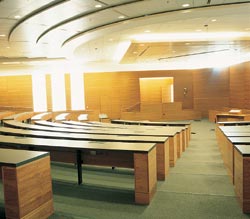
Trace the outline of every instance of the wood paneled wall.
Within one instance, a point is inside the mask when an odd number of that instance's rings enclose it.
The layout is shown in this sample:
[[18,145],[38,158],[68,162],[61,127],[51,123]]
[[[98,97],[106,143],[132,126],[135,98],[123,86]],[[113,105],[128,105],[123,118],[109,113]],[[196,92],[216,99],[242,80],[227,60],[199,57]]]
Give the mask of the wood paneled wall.
[[194,109],[197,110],[201,111],[203,117],[208,117],[208,110],[211,109],[219,109],[223,107],[228,107],[229,105],[229,77],[228,68],[224,69],[219,70],[221,71],[210,69],[206,69],[202,71],[194,71],[193,73],[194,97]]
[[124,72],[120,73],[85,73],[84,77],[85,79],[85,92],[86,108],[92,110],[100,110],[100,113],[105,113],[111,118],[119,118],[121,111],[126,109],[126,108],[135,104],[139,102],[140,100],[138,75],[131,72]]
[[19,76],[8,76],[0,77],[0,106],[8,107],[12,108],[23,108],[29,111],[33,109],[32,90],[32,77],[29,75],[25,75]]
[[235,108],[250,109],[250,62],[246,62],[248,63],[245,63],[233,66],[230,69],[230,106]]
[[[122,111],[140,102],[140,86],[139,79],[149,77],[173,77],[174,85],[174,101],[182,103],[183,109],[190,109],[202,111],[202,117],[208,117],[208,111],[212,109],[219,109],[226,107],[250,109],[250,62],[240,64],[232,67],[218,70],[217,72],[212,69],[188,70],[170,70],[119,72],[85,73],[85,87],[86,109],[101,113],[105,113],[111,118],[119,118]],[[33,107],[32,100],[32,79],[30,75],[20,75],[16,76],[4,76],[0,77],[0,107],[26,108],[31,111]],[[51,79],[49,73],[46,77],[47,102],[49,112],[52,108],[51,91]],[[66,73],[65,79],[67,110],[70,110],[70,77]],[[187,94],[184,96],[184,88],[187,88]]]

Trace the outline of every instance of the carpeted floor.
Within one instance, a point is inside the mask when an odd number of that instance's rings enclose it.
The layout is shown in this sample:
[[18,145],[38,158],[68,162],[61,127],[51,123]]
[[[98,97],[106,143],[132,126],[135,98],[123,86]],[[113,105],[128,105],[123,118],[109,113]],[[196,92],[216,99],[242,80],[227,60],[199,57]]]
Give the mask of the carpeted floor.
[[[108,168],[83,167],[83,176],[84,184],[80,186],[77,185],[77,175],[75,167],[72,165],[52,163],[52,167],[53,187],[55,214],[48,219],[187,219],[213,219],[218,218],[233,219],[250,218],[250,215],[243,214],[235,195],[233,186],[228,177],[220,156],[215,137],[214,128],[214,124],[205,120],[192,122],[192,138],[187,149],[178,160],[176,166],[170,169],[170,173],[166,181],[158,182],[157,191],[150,205],[146,206],[134,205],[134,185],[133,170],[119,169],[112,170]],[[4,205],[3,196],[1,192],[0,199],[0,218],[4,218]]]

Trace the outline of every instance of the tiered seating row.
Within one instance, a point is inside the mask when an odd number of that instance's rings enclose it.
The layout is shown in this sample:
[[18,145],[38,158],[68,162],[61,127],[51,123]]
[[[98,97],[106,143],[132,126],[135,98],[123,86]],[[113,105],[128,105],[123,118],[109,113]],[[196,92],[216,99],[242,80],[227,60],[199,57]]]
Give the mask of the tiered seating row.
[[[4,126],[9,126],[0,128],[1,139],[0,142],[1,147],[7,144],[9,148],[45,150],[50,152],[52,160],[62,162],[76,163],[78,172],[78,183],[82,184],[82,164],[99,165],[118,167],[134,168],[135,178],[135,202],[139,204],[149,204],[155,192],[157,180],[165,180],[169,170],[169,166],[175,166],[177,159],[187,147],[188,141],[186,132],[187,128],[185,126],[179,127],[147,127],[135,126],[137,127],[119,125],[115,127],[111,124],[106,124],[99,123],[95,125],[90,123],[86,127],[74,124],[69,124],[55,123],[44,121],[35,121],[36,125],[18,122],[14,120],[4,120]],[[18,138],[13,136],[19,136]]]
[[216,134],[220,151],[226,168],[231,180],[234,185],[235,190],[237,197],[238,197],[244,213],[250,213],[250,169],[250,126],[217,126],[216,130]]

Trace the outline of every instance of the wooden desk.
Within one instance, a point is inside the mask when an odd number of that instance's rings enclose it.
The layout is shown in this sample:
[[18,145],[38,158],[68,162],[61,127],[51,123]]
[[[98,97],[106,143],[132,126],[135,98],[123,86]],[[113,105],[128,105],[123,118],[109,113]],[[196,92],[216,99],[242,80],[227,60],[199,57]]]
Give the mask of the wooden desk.
[[249,126],[250,125],[250,121],[224,121],[222,122],[217,122],[218,125],[225,126]]
[[233,152],[235,143],[236,144],[250,144],[250,137],[249,133],[247,133],[248,128],[244,128],[243,126],[237,127],[239,126],[231,126],[233,127],[227,126],[218,126],[216,130],[216,134],[218,142],[218,145],[226,168],[232,182],[233,184],[234,182],[234,156],[234,152]]
[[234,180],[235,180],[234,167],[234,145],[249,145],[250,147],[250,137],[228,137],[228,139],[230,143],[228,144],[229,156],[230,156],[229,158],[229,162],[230,168],[232,172],[232,179],[233,183],[235,183]]
[[163,122],[145,121],[140,121],[122,120],[111,120],[111,123],[116,124],[132,125],[136,125],[153,126],[183,126],[187,128],[187,139],[188,143],[191,137],[191,122],[189,121],[179,121],[167,122]]
[[43,112],[45,113],[40,113],[35,115],[31,117],[31,123],[34,123],[35,121],[42,120],[47,120],[51,121],[52,119],[52,113],[50,112]]
[[78,178],[78,184],[82,184],[82,164],[106,166],[113,166],[130,168],[134,168],[135,188],[135,202],[138,204],[149,204],[156,190],[157,175],[156,170],[156,145],[151,143],[133,143],[99,142],[95,142],[64,140],[36,138],[26,138],[11,136],[6,136],[0,135],[0,143],[1,147],[42,150],[49,151],[51,156],[51,159],[55,161],[72,163],[77,164]]
[[62,114],[58,114],[55,118],[54,120],[58,122],[61,122],[67,120],[67,117],[71,114],[69,113],[60,113]]
[[[156,127],[151,128],[146,126],[138,127],[138,125],[134,126],[135,125],[122,125],[109,123],[95,122],[84,123],[75,121],[64,121],[63,124],[71,125],[72,126],[73,124],[73,127],[78,126],[86,128],[86,127],[91,128],[95,127],[96,128],[117,129],[140,130],[147,131],[147,130],[159,132],[159,131],[167,134],[168,132],[169,134],[169,130],[168,128],[166,129],[163,127],[156,126]],[[188,127],[186,126],[174,126],[170,128],[180,134],[180,137],[176,137],[178,138],[177,147],[177,157],[181,157],[182,152],[184,152],[185,151],[187,146],[188,146]]]
[[60,127],[64,128],[81,130],[81,131],[94,134],[103,134],[116,135],[137,136],[167,136],[169,139],[169,145],[170,165],[171,167],[175,166],[178,157],[179,158],[180,157],[183,150],[182,142],[182,138],[183,134],[182,131],[185,129],[182,127],[170,127],[160,128],[162,129],[151,127],[152,128],[148,127],[147,128],[138,126],[132,128],[122,129],[123,130],[117,129],[107,130],[107,129],[99,127],[98,128],[92,127],[84,128],[79,126],[62,124],[58,123],[51,122],[45,121],[37,121],[35,124],[46,126],[56,127]]
[[59,132],[37,131],[18,129],[12,128],[0,127],[0,134],[7,135],[27,137],[45,138],[58,139],[77,140],[90,141],[113,142],[119,142],[142,143],[156,143],[157,159],[157,179],[160,180],[165,180],[165,179],[169,172],[169,163],[170,165],[169,156],[169,144],[168,137],[164,137],[158,136],[159,137],[151,136],[127,136],[105,135],[85,134],[71,133],[63,134]]
[[224,113],[218,113],[220,114],[216,114],[216,122],[229,121],[239,121],[250,120],[250,114],[240,114]]
[[30,123],[30,121],[31,117],[35,115],[35,113],[33,112],[21,112],[23,113],[13,114],[12,115],[2,118],[3,121],[10,120],[15,120],[17,121]]
[[45,219],[52,215],[54,210],[53,206],[52,187],[50,169],[50,157],[48,152],[25,151],[6,149],[0,149],[0,163],[2,175],[4,194],[5,215],[7,219]]
[[[177,143],[180,142],[180,133],[176,132],[175,128],[172,128],[168,129],[168,133],[165,132],[167,131],[161,132],[151,130],[145,131],[143,129],[139,130],[113,130],[113,131],[102,129],[81,129],[79,126],[78,129],[74,129],[73,127],[69,128],[62,128],[63,124],[47,122],[43,121],[44,122],[40,122],[37,124],[44,124],[44,126],[40,125],[35,125],[25,124],[14,121],[6,121],[5,120],[4,125],[9,127],[20,128],[35,130],[40,130],[56,132],[73,133],[90,134],[107,135],[112,135],[133,136],[163,136],[168,137],[169,141],[169,155],[170,165],[171,167],[175,166],[177,159],[177,151],[179,146],[181,145]],[[52,127],[46,126],[45,124],[49,124],[54,126]]]
[[235,182],[235,191],[236,195],[238,198],[241,206],[244,213],[250,213],[250,146],[248,145],[235,145],[234,150],[234,172],[235,178],[234,176]]
[[14,114],[16,114],[14,112],[10,111],[3,111],[5,112],[0,112],[0,122],[2,126],[3,124],[3,120],[2,122],[3,118],[13,115]]

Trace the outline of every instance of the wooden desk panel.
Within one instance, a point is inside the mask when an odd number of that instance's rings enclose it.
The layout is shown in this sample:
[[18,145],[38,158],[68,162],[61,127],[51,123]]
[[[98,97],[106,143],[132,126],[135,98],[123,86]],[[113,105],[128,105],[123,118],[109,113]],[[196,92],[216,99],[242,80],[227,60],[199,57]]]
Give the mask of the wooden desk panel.
[[[7,219],[45,219],[54,213],[53,205],[52,188],[50,165],[50,157],[48,153],[40,152],[21,151],[5,149],[0,149],[0,153],[5,158],[0,160],[4,192],[5,215]],[[20,158],[25,158],[21,160]]]
[[248,114],[238,114],[222,113],[218,113],[220,114],[216,114],[216,122],[231,121],[241,121],[248,120],[250,119],[250,115]]
[[216,124],[223,126],[247,126],[245,125],[249,126],[250,125],[250,121],[225,121],[223,122],[219,122]]
[[240,145],[236,145],[234,149],[234,162],[235,186],[235,190],[236,196],[237,196],[241,206],[244,213],[250,213],[250,146]]

